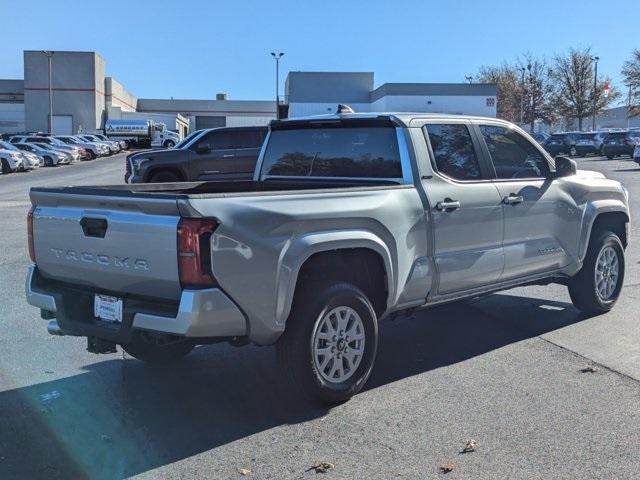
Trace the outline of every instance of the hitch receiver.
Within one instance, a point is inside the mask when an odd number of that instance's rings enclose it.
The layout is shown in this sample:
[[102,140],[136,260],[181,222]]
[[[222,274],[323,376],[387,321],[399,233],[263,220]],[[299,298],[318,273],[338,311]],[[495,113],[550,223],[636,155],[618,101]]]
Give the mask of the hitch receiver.
[[94,336],[88,336],[87,339],[87,351],[91,353],[102,354],[117,353],[116,344],[112,342],[106,341]]

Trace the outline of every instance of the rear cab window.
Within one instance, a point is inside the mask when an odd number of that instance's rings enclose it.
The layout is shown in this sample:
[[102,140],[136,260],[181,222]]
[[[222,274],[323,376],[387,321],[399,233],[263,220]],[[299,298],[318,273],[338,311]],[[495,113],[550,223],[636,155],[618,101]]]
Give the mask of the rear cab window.
[[399,179],[403,177],[398,139],[396,129],[392,126],[365,125],[361,124],[351,126],[347,123],[334,126],[308,126],[302,125],[298,128],[289,126],[272,130],[264,153],[261,170],[261,177],[312,177]]

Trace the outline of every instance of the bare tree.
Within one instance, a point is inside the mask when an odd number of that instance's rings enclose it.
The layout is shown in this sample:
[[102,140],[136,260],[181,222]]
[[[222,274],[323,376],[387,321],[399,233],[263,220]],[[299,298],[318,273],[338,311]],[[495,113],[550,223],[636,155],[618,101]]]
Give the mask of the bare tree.
[[605,85],[610,84],[610,79],[605,77],[599,80],[594,89],[594,77],[592,53],[590,48],[583,49],[570,49],[566,55],[559,55],[554,58],[554,65],[552,76],[556,83],[556,92],[554,96],[554,103],[559,113],[567,117],[572,117],[578,119],[578,128],[582,130],[584,119],[592,115],[599,113],[614,102],[619,96],[619,92],[615,88],[610,88],[607,95],[604,91]]
[[529,124],[531,133],[534,131],[535,122],[540,120],[549,124],[557,121],[557,115],[554,105],[554,78],[545,58],[538,58],[527,52],[515,65],[515,70],[524,73],[524,82],[522,82],[523,108],[523,121]]
[[518,122],[520,118],[520,101],[522,93],[517,71],[506,63],[501,66],[484,66],[480,68],[476,76],[476,80],[481,83],[493,83],[497,85],[497,103],[496,108],[497,117],[513,122]]
[[629,116],[635,116],[640,115],[640,49],[635,49],[632,53],[632,57],[623,64],[622,73],[625,85],[629,88],[629,97],[628,101],[629,105]]

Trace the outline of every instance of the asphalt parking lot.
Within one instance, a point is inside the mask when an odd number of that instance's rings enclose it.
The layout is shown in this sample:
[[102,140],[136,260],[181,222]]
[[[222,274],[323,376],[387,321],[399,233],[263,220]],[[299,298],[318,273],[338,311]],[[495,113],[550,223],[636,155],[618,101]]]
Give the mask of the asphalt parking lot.
[[[328,410],[297,406],[280,385],[272,347],[201,346],[180,364],[164,370],[153,369],[121,353],[97,356],[86,352],[84,339],[48,336],[44,319],[24,301],[24,277],[28,262],[25,218],[29,206],[28,187],[40,186],[123,183],[124,153],[112,157],[68,166],[0,177],[0,479],[53,478],[253,478],[257,479],[320,478],[337,479],[444,478],[461,479],[637,478],[640,471],[640,336],[638,306],[640,299],[640,253],[637,224],[632,224],[624,291],[617,306],[609,314],[585,319],[571,304],[565,287],[556,285],[521,288],[424,311],[382,323],[380,349],[375,370],[364,392],[345,404]],[[632,213],[640,208],[640,168],[628,159],[578,158],[579,168],[597,170],[624,183],[630,192]],[[309,467],[318,462],[330,462],[334,467],[322,476]],[[461,453],[467,440],[478,442],[474,452]],[[439,469],[452,463],[450,474]]]

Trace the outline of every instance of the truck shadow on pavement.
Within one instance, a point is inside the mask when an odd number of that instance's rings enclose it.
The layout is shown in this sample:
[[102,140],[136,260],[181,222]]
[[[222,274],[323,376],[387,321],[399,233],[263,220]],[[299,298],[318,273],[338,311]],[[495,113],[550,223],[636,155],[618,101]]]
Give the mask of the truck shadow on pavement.
[[[201,347],[179,364],[163,370],[150,368],[135,360],[115,355],[87,366],[84,373],[0,393],[0,478],[93,478],[124,478],[158,468],[275,427],[316,419],[329,413],[326,409],[302,405],[281,385],[273,347],[250,347],[238,349],[223,344]],[[500,294],[443,306],[382,323],[380,348],[374,372],[366,388],[372,390],[401,379],[460,362],[495,349],[581,321],[579,312],[566,303]],[[247,449],[246,465],[251,465],[251,450]]]

